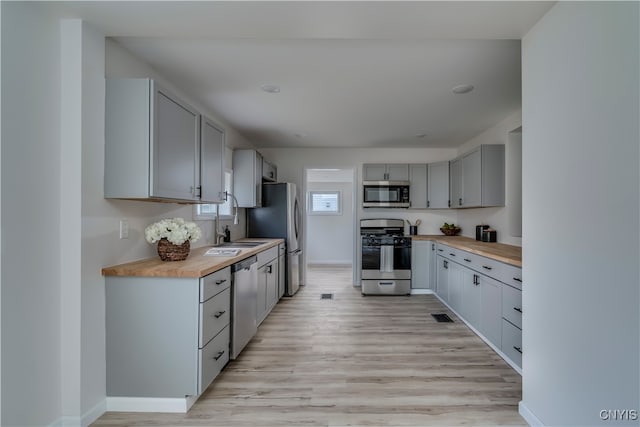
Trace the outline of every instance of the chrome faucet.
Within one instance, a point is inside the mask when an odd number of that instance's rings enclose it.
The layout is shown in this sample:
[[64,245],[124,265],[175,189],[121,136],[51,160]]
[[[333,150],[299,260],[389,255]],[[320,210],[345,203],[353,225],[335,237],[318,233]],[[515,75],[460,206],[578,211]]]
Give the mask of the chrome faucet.
[[[216,206],[216,215],[214,219],[214,245],[221,245],[221,238],[225,238],[225,233],[220,230],[219,215],[219,203]],[[234,206],[234,215],[233,224],[235,225],[239,224],[238,215],[238,211],[239,205],[236,197],[231,193],[225,191],[225,200],[229,196],[231,196]]]

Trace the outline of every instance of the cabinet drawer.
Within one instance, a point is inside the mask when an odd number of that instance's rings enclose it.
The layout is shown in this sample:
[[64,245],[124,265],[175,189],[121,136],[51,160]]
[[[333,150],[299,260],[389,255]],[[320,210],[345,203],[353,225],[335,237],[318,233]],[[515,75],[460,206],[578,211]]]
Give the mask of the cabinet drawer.
[[522,298],[521,291],[506,285],[502,285],[502,317],[521,329],[522,327]]
[[507,321],[503,319],[502,326],[502,352],[518,366],[522,367],[522,331]]
[[204,302],[215,295],[230,287],[231,281],[230,268],[226,266],[226,268],[210,274],[200,279],[200,302]]
[[200,323],[199,346],[201,349],[228,324],[230,319],[230,288],[227,289],[205,302],[200,304]]
[[199,350],[198,359],[199,363],[198,370],[198,394],[203,393],[206,389],[225,366],[229,359],[229,326],[227,326],[211,341],[203,349]]
[[257,256],[258,268],[278,257],[278,246],[274,246],[274,247],[258,253]]
[[502,264],[498,273],[497,279],[517,289],[522,290],[522,269],[518,267],[506,264]]

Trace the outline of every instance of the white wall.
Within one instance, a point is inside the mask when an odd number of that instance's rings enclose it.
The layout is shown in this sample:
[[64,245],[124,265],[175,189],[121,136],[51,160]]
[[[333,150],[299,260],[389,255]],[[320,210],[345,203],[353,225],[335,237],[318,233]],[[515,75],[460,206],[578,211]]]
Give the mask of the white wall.
[[[488,224],[493,228],[497,230],[497,237],[499,242],[520,246],[522,245],[522,238],[511,236],[509,232],[509,221],[508,214],[511,201],[509,197],[510,191],[514,181],[519,182],[519,180],[515,180],[508,174],[513,170],[509,167],[505,167],[505,207],[484,208],[470,209],[462,209],[458,210],[458,221],[462,229],[461,234],[468,237],[475,238],[475,226],[481,224]],[[521,111],[517,111],[504,119],[496,125],[473,138],[461,146],[458,151],[459,155],[469,151],[482,144],[506,144],[505,151],[509,151],[508,138],[508,134],[515,129],[520,127],[522,123]],[[509,153],[505,152],[505,159],[509,158]]]
[[[307,187],[307,196],[310,191],[337,191],[341,192],[342,206],[341,213],[337,215],[307,215],[307,264],[339,264],[352,265],[354,256],[353,245],[353,182],[325,182],[309,181]],[[308,204],[308,198],[304,199]]]
[[1,168],[2,228],[2,298],[2,368],[1,382],[2,394],[2,425],[48,425],[61,415],[60,257],[61,240],[60,229],[60,60],[59,22],[50,18],[48,6],[25,3],[2,3],[2,163]]
[[639,203],[639,50],[639,2],[561,2],[552,8],[523,39],[523,313],[523,396],[521,412],[548,425],[638,425],[638,421],[617,422],[600,420],[599,410],[640,410],[639,273],[640,246]]

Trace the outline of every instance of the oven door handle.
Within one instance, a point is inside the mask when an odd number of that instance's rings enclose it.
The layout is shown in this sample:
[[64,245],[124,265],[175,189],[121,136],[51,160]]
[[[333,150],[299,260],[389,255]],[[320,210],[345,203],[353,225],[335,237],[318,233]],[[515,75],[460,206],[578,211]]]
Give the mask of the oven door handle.
[[394,271],[393,269],[394,263],[394,245],[380,245],[380,272],[386,272],[390,273]]

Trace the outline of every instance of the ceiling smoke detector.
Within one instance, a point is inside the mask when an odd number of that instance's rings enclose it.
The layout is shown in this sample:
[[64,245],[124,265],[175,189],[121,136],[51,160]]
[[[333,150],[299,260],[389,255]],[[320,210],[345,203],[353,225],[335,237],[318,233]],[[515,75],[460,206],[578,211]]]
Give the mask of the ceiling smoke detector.
[[261,90],[268,93],[278,93],[281,91],[279,86],[271,84],[265,84],[261,86]]
[[463,94],[471,92],[474,88],[474,86],[469,84],[465,84],[461,85],[457,85],[450,90],[455,94]]

